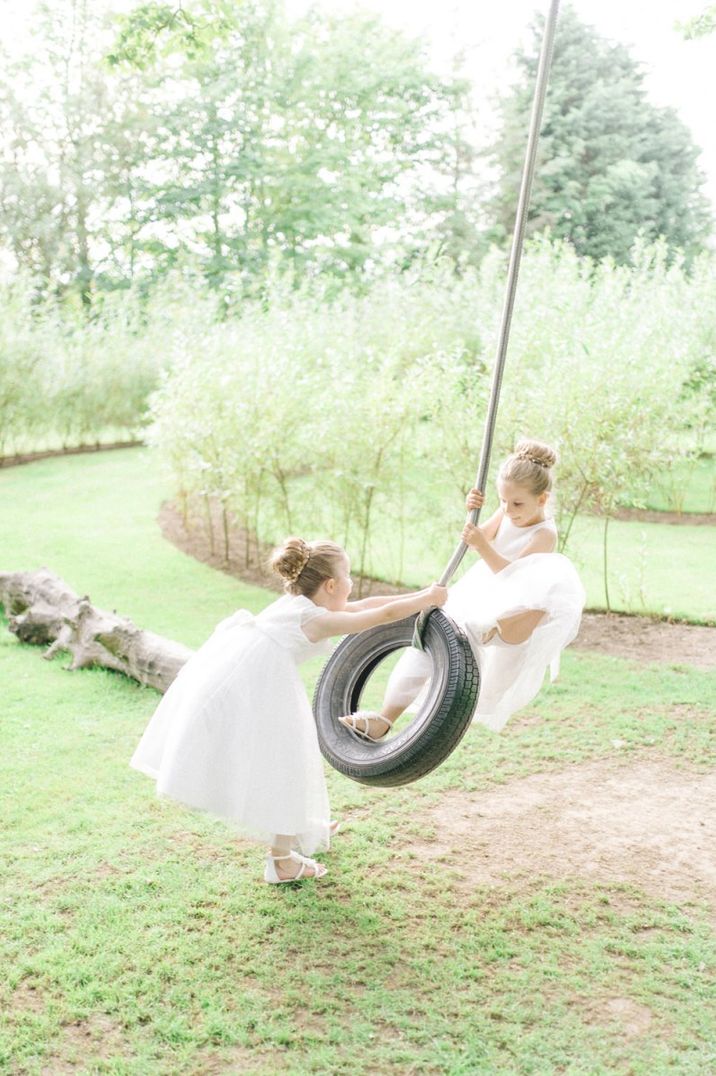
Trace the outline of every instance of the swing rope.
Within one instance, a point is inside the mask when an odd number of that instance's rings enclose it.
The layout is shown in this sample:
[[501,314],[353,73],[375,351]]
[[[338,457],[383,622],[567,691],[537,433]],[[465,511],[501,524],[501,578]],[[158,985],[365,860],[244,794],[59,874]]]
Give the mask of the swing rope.
[[[497,347],[488,408],[475,487],[484,492],[488,473],[516,291],[523,246],[547,85],[552,58],[559,4],[559,0],[552,0],[546,21],[539,61],[526,150],[518,199]],[[461,540],[439,579],[440,585],[447,586],[469,547]],[[427,613],[421,613],[416,623],[413,645],[422,650],[422,634]],[[481,508],[470,511],[468,518],[473,525],[477,525]]]

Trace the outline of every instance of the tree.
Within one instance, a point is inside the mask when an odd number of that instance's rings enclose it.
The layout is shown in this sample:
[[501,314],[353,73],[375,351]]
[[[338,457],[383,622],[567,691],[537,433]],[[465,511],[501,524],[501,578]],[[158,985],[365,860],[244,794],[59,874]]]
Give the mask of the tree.
[[[702,188],[704,178],[697,165],[698,151],[689,132],[672,109],[655,107],[647,99],[640,67],[624,46],[607,40],[579,19],[572,7],[563,10],[558,28],[528,226],[531,233],[549,229],[555,236],[568,239],[579,253],[598,258],[610,256],[619,263],[627,262],[637,235],[649,242],[663,236],[670,248],[682,249],[689,259],[698,251],[712,224]],[[520,78],[501,101],[502,134],[494,153],[501,175],[493,205],[495,238],[502,238],[511,231],[542,29],[537,23],[533,49],[515,55]]]
[[700,14],[689,19],[684,22],[677,22],[677,27],[683,34],[686,39],[693,39],[707,36],[716,31],[716,4],[708,4]]
[[452,137],[445,118],[464,88],[430,73],[416,44],[367,14],[338,18],[313,11],[289,27],[278,0],[246,0],[240,7],[221,0],[196,0],[176,10],[160,3],[143,3],[120,21],[110,62],[141,70],[156,121],[156,133],[150,156],[155,182],[148,192],[158,240],[170,249],[187,244],[199,255],[211,279],[233,270],[251,279],[277,252],[297,269],[327,270],[342,275],[361,269],[375,253],[374,238],[379,228],[408,218],[418,196],[421,172],[443,158]]
[[453,59],[450,90],[441,124],[441,139],[435,141],[429,160],[430,168],[416,199],[408,238],[403,240],[401,263],[403,267],[422,260],[427,256],[433,260],[451,261],[456,274],[462,274],[471,266],[478,266],[487,249],[485,207],[489,195],[487,183],[477,167],[480,151],[479,114],[472,96],[473,88],[467,76],[467,53],[460,50]]
[[389,255],[440,244],[460,261],[475,235],[475,224],[465,207],[470,201],[470,157],[462,128],[465,79],[439,78],[429,71],[419,44],[384,26],[377,17],[364,14],[339,18],[313,11],[289,24],[280,0],[192,0],[178,6],[151,0],[113,17],[85,0],[59,0],[39,8],[33,23],[34,50],[7,68],[0,80],[0,116],[4,133],[0,148],[0,238],[19,267],[41,278],[45,289],[76,293],[87,308],[97,290],[125,286],[137,277],[163,274],[176,264],[199,265],[211,284],[221,281],[241,295],[258,287],[272,262],[288,263],[294,272],[350,277]]
[[6,65],[0,87],[0,106],[4,135],[0,154],[0,238],[13,255],[18,267],[31,273],[43,287],[76,292],[87,307],[99,276],[114,280],[132,277],[134,258],[130,240],[139,227],[133,213],[138,170],[143,157],[142,133],[146,130],[146,119],[137,100],[136,79],[111,77],[100,61],[104,50],[101,19],[88,10],[85,0],[69,0],[62,4],[39,8],[35,25],[35,49],[23,59]]

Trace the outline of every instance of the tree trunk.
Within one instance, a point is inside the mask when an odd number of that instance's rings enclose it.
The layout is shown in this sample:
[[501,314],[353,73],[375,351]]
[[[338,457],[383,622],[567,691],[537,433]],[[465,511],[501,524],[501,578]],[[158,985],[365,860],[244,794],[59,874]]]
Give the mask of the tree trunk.
[[608,613],[611,612],[608,579],[608,527],[610,518],[608,509],[605,517],[603,533],[603,571],[606,609]]
[[130,619],[94,607],[87,596],[79,598],[58,576],[44,568],[33,572],[0,573],[0,603],[4,606],[10,629],[23,642],[49,647],[43,656],[49,659],[62,650],[71,653],[70,669],[100,666],[120,672],[163,693],[192,654],[191,650],[179,643],[139,628]]

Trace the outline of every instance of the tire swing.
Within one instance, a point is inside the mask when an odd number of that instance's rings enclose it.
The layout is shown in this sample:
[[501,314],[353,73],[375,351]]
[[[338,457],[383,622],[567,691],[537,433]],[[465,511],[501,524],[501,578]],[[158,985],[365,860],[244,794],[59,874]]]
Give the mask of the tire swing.
[[[455,749],[470,723],[478,698],[480,677],[477,662],[464,632],[439,608],[415,617],[377,627],[344,639],[326,663],[316,687],[313,704],[320,748],[327,761],[341,773],[362,784],[387,787],[407,784],[432,771]],[[384,659],[411,644],[428,653],[434,669],[419,711],[407,727],[379,742],[363,741],[338,721],[339,716],[359,710],[361,695],[370,676]],[[545,96],[552,55],[559,0],[552,0],[543,36],[519,195],[494,369],[479,466],[475,487],[485,489],[518,275]],[[461,540],[438,582],[446,587],[465,554],[467,547]],[[470,512],[470,523],[478,523],[479,509]]]

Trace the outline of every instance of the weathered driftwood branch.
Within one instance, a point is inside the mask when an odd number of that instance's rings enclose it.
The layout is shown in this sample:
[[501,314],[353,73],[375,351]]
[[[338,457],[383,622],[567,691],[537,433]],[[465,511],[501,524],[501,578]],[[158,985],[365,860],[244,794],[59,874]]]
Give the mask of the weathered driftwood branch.
[[46,646],[45,658],[51,658],[59,651],[68,651],[72,657],[70,670],[99,665],[117,671],[164,693],[192,653],[190,649],[174,641],[138,628],[130,619],[94,607],[87,596],[81,598],[53,573],[44,568],[33,572],[0,573],[0,604],[4,606],[10,629],[23,642]]

